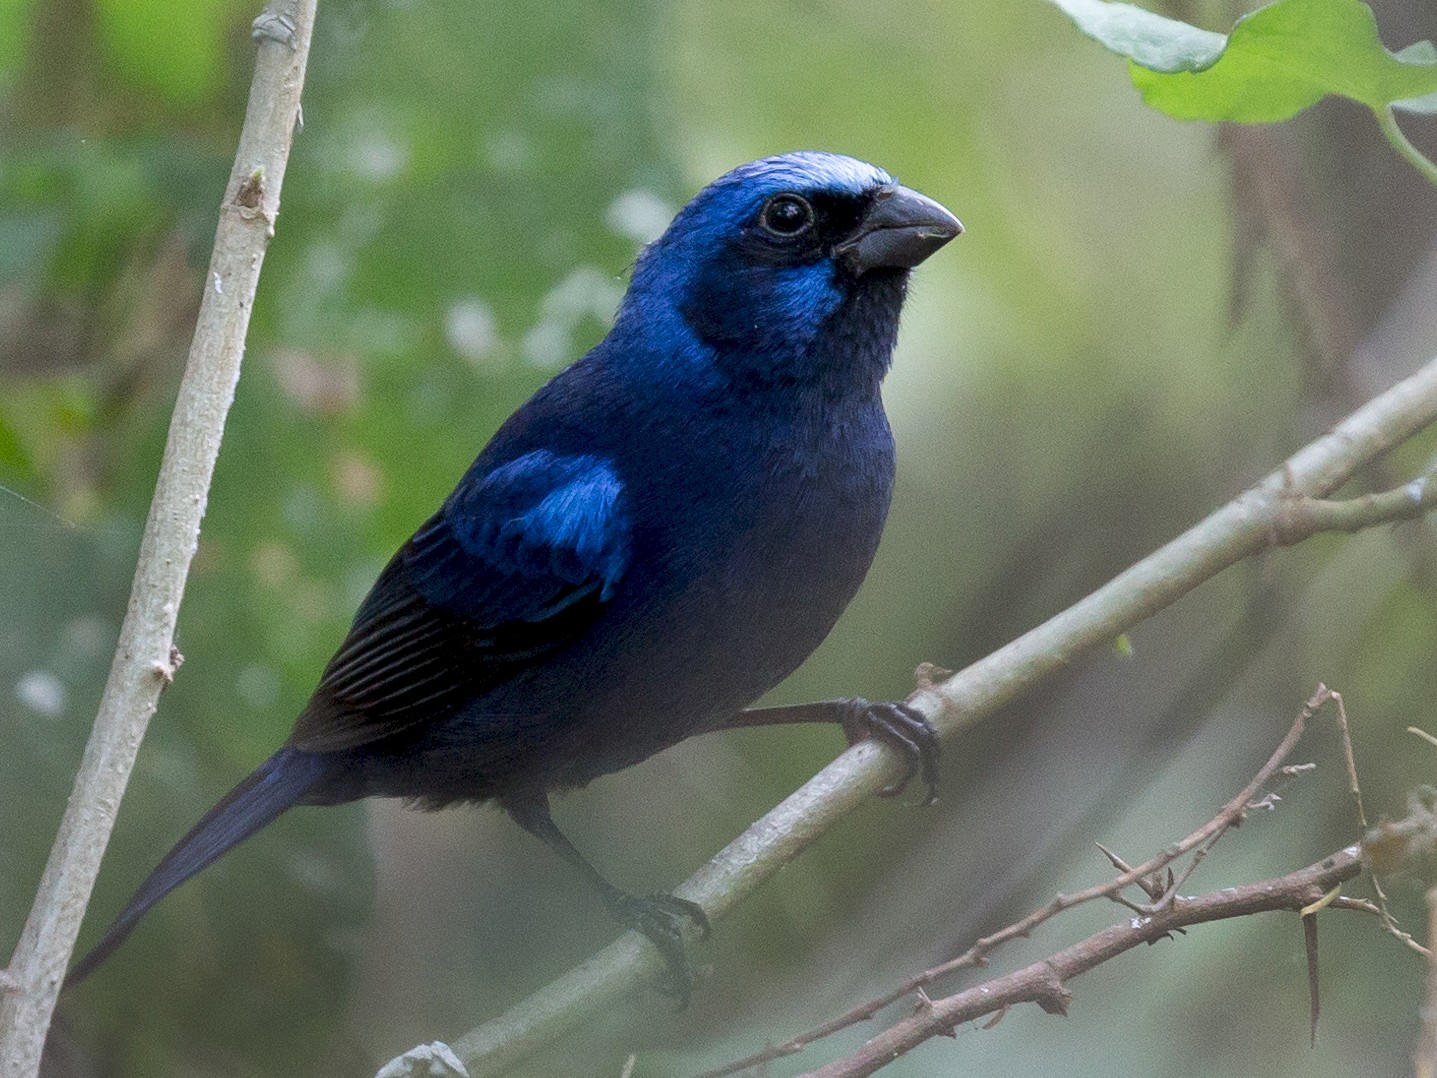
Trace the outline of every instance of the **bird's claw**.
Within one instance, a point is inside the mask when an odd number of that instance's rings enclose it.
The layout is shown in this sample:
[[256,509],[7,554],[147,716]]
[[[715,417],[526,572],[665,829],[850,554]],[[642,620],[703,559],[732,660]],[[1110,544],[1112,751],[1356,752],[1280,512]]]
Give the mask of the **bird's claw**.
[[644,896],[618,892],[609,899],[609,907],[617,922],[646,936],[659,951],[668,969],[661,990],[677,999],[677,1010],[684,1010],[689,1003],[694,977],[685,949],[683,922],[688,921],[698,929],[701,940],[710,937],[711,927],[707,914],[699,904],[663,892]]
[[937,801],[937,762],[940,751],[937,731],[923,713],[908,704],[897,702],[871,702],[861,699],[849,700],[850,712],[842,724],[851,744],[869,737],[880,739],[904,753],[906,765],[905,773],[898,781],[880,791],[880,796],[889,797],[897,796],[905,790],[911,780],[920,775],[927,788],[927,794],[921,805],[930,805]]

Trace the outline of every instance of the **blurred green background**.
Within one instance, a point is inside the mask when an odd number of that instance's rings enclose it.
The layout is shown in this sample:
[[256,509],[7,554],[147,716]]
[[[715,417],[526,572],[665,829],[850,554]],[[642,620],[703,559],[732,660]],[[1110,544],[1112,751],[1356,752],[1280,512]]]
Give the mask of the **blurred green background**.
[[[1058,611],[1255,480],[1353,406],[1437,353],[1437,194],[1389,152],[1363,109],[1332,100],[1277,128],[1180,125],[1143,109],[1121,66],[1040,0],[988,5],[939,0],[732,3],[559,0],[542,5],[324,0],[316,30],[303,116],[179,632],[185,664],[150,729],[80,943],[87,944],[188,824],[281,741],[374,573],[440,500],[504,415],[603,333],[636,251],[701,184],[742,160],[798,147],[828,148],[872,160],[956,210],[969,232],[918,273],[887,398],[900,449],[899,488],[878,564],[830,641],[773,698],[902,697],[920,660],[956,669]],[[640,1077],[688,1074],[790,1036],[952,953],[1051,896],[1104,878],[1094,839],[1137,861],[1203,822],[1248,779],[1319,679],[1346,693],[1370,812],[1401,814],[1407,789],[1437,772],[1437,754],[1403,728],[1437,728],[1437,544],[1430,526],[1410,525],[1276,551],[1236,568],[1131,635],[1132,650],[1095,655],[945,750],[943,801],[925,812],[886,800],[862,809],[724,922],[701,957],[712,971],[682,1015],[652,992],[581,1029],[518,1073],[618,1075],[631,1051]],[[254,4],[223,0],[0,0],[0,484],[0,955],[17,939],[77,765],[120,618],[248,88]],[[423,815],[376,803],[292,814],[165,902],[93,981],[61,1002],[50,1075],[361,1076],[416,1042],[455,1037],[611,940],[614,930],[581,882],[493,809]],[[1291,916],[1208,926],[1082,977],[1066,1022],[1022,1007],[993,1029],[930,1043],[884,1073],[926,1075],[1395,1075],[1407,1072],[1425,970],[1367,917],[1322,917],[1323,1027],[1309,1050],[1302,929]],[[833,731],[789,729],[708,736],[561,800],[556,818],[599,866],[634,891],[671,887],[837,752]],[[1247,882],[1302,866],[1357,837],[1332,728],[1320,723],[1298,755],[1321,766],[1209,857],[1187,890]],[[1095,906],[998,955],[995,971],[1025,964],[1122,914]],[[1437,35],[1431,0],[1374,3],[1389,48]],[[1437,448],[1428,436],[1364,477],[1380,485],[1410,477]],[[1243,7],[1192,0],[1165,10],[1222,30]],[[771,1069],[791,1075],[858,1043],[866,1026]],[[1419,885],[1392,888],[1405,924],[1422,924]],[[1412,139],[1437,152],[1437,123],[1408,118]]]

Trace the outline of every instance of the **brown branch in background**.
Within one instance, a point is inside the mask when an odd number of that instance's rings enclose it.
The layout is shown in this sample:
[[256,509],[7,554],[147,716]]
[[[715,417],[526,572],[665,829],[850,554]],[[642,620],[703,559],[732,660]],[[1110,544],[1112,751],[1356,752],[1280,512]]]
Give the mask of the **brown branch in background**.
[[260,269],[279,208],[279,197],[297,117],[317,0],[273,0],[253,24],[258,47],[250,98],[233,169],[220,210],[213,256],[204,280],[200,310],[142,542],[131,594],[112,666],[71,796],[23,934],[0,985],[0,1078],[34,1078],[60,987],[142,737],[163,688],[172,680],[179,656],[173,649],[174,630],[229,406],[233,399]]
[[933,1036],[951,1035],[957,1026],[1023,1002],[1034,1002],[1051,1014],[1065,1014],[1072,997],[1066,982],[1141,944],[1152,944],[1196,924],[1274,911],[1300,911],[1363,870],[1357,846],[1338,851],[1314,865],[1275,879],[1210,892],[1196,897],[1176,896],[1166,908],[1148,916],[1132,917],[1022,969],[941,999],[920,998],[913,1014],[878,1035],[852,1055],[807,1073],[803,1078],[857,1078],[870,1075]]
[[1292,132],[1279,125],[1252,126],[1231,124],[1219,127],[1216,137],[1230,164],[1230,189],[1233,206],[1234,267],[1230,305],[1232,321],[1237,322],[1245,315],[1245,292],[1250,284],[1257,245],[1265,238],[1276,257],[1280,284],[1290,321],[1301,339],[1308,385],[1326,414],[1340,414],[1361,399],[1350,366],[1357,335],[1349,301],[1350,291],[1339,270],[1331,231],[1317,226],[1323,216],[1314,210],[1314,196],[1300,166]]
[[1303,911],[1302,918],[1307,965],[1310,1008],[1310,1047],[1316,1046],[1320,1009],[1317,914]]
[[[1178,887],[1213,846],[1231,828],[1242,821],[1253,808],[1269,806],[1271,798],[1258,796],[1275,776],[1307,770],[1284,767],[1315,713],[1331,700],[1341,709],[1341,695],[1320,684],[1293,721],[1285,736],[1251,781],[1202,827],[1139,866],[1130,867],[1120,858],[1099,844],[1099,848],[1122,874],[1114,879],[1069,895],[1060,895],[1022,919],[974,943],[967,951],[923,972],[881,996],[864,1003],[830,1021],[789,1040],[722,1067],[705,1072],[695,1078],[722,1078],[798,1052],[810,1044],[864,1021],[907,996],[923,993],[929,985],[962,968],[982,966],[997,948],[1014,939],[1030,937],[1037,927],[1070,908],[1102,897],[1130,906],[1142,919],[1172,907]],[[1121,891],[1136,884],[1151,901],[1140,907],[1121,898]],[[1193,859],[1179,875],[1168,867],[1192,851]]]
[[[1427,974],[1425,1004],[1421,1011],[1421,1029],[1414,1059],[1414,1072],[1417,1078],[1437,1078],[1437,953],[1429,958]],[[1437,940],[1437,886],[1427,890],[1426,899],[1428,914],[1428,943]]]

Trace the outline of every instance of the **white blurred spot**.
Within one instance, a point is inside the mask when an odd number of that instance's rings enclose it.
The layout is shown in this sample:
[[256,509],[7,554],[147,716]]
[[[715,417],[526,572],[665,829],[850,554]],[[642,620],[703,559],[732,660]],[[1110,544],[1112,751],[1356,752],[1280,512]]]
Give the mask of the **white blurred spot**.
[[235,688],[242,700],[256,710],[268,710],[277,704],[280,693],[280,680],[276,671],[270,665],[252,664],[243,669],[236,677]]
[[570,328],[551,321],[537,323],[525,336],[522,345],[525,360],[535,366],[542,368],[558,368],[575,357],[571,356],[571,335]]
[[115,628],[97,616],[80,616],[71,621],[67,627],[67,634],[70,644],[78,651],[87,656],[98,656],[109,650],[114,644],[116,637]]
[[661,235],[676,212],[674,208],[652,191],[644,189],[631,189],[619,195],[606,211],[606,222],[610,230],[641,245],[652,241]]
[[415,320],[397,312],[368,308],[360,308],[351,312],[346,327],[348,339],[354,342],[368,354],[382,354],[397,355],[405,352],[420,333],[419,327]]
[[338,244],[331,242],[318,242],[310,245],[305,253],[305,278],[310,290],[322,293],[330,292],[344,283],[350,272],[353,260]]
[[370,130],[363,136],[355,139],[351,145],[349,157],[351,166],[358,175],[374,180],[381,181],[393,178],[409,163],[409,148],[393,136],[378,130]]
[[623,295],[623,289],[619,282],[591,265],[582,265],[557,284],[541,301],[539,320],[524,337],[522,351],[526,361],[541,368],[557,367],[574,359],[572,337],[574,331],[585,318],[593,318],[608,327]]
[[359,362],[353,354],[337,352],[321,356],[300,348],[280,348],[272,356],[278,382],[289,398],[300,408],[311,413],[327,415],[341,414],[352,409],[359,403],[361,394]]
[[22,675],[15,684],[15,695],[22,704],[37,713],[49,717],[54,717],[63,713],[67,700],[67,690],[56,675],[47,670],[32,670]]
[[452,349],[470,363],[481,367],[490,365],[497,357],[500,341],[491,307],[476,297],[470,297],[452,302],[445,315],[445,337]]
[[312,848],[298,850],[288,858],[286,866],[290,877],[302,887],[310,891],[334,893],[344,888],[345,880],[332,858]]
[[488,166],[496,172],[510,175],[530,171],[534,166],[536,155],[532,139],[520,131],[509,129],[493,133],[486,139],[483,149],[483,156]]
[[281,503],[282,518],[292,532],[304,534],[321,525],[324,519],[323,501],[319,493],[314,487],[307,485],[295,485],[286,492]]
[[384,477],[380,468],[362,454],[346,451],[338,451],[332,457],[330,463],[331,479],[335,490],[347,505],[362,509],[372,509],[381,501],[384,490]]

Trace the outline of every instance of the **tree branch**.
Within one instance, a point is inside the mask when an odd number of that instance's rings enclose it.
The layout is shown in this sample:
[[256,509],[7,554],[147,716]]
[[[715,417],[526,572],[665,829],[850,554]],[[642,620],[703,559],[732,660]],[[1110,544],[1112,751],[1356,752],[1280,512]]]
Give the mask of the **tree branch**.
[[[1292,500],[1326,498],[1357,471],[1437,420],[1437,364],[1437,359],[1357,410],[1327,435],[1306,446],[1266,479],[1070,608],[939,684],[922,686],[908,701],[927,714],[945,738],[977,723],[1091,649],[1108,642],[1235,563],[1280,543]],[[754,824],[674,892],[704,906],[712,919],[720,917],[838,821],[899,776],[902,761],[887,747],[868,740],[853,746]],[[630,933],[501,1015],[463,1035],[452,1046],[474,1077],[499,1073],[658,974],[658,960],[642,938]]]
[[956,1026],[1024,1002],[1035,1002],[1050,1014],[1065,1014],[1071,998],[1067,981],[1142,943],[1152,944],[1195,924],[1278,910],[1298,911],[1323,899],[1329,891],[1362,872],[1359,848],[1352,845],[1308,867],[1278,878],[1192,897],[1174,896],[1169,906],[1149,915],[1135,916],[1015,972],[934,1001],[923,995],[914,1013],[873,1038],[854,1054],[807,1073],[803,1078],[857,1078],[871,1074],[935,1035],[950,1035]]
[[[1259,798],[1274,776],[1294,774],[1308,769],[1283,767],[1318,710],[1332,700],[1342,715],[1342,697],[1321,684],[1291,723],[1288,731],[1254,778],[1208,822],[1137,867],[1130,866],[1102,845],[1097,846],[1121,875],[1073,894],[1061,894],[1023,918],[979,940],[962,953],[915,976],[882,995],[851,1008],[848,1012],[804,1033],[732,1063],[702,1073],[696,1078],[723,1078],[793,1054],[815,1042],[868,1019],[907,996],[924,993],[928,986],[963,968],[983,966],[997,949],[1012,940],[1031,937],[1035,929],[1068,909],[1104,897],[1123,903],[1142,917],[1167,909],[1181,884],[1227,831],[1242,822],[1253,808],[1270,803],[1271,791]],[[1134,884],[1142,889],[1151,901],[1141,906],[1121,898],[1121,892]],[[1168,867],[1191,851],[1195,855],[1181,874],[1174,874]],[[1349,742],[1345,722],[1341,729],[1344,746]]]
[[215,244],[187,366],[180,386],[117,649],[76,781],[30,915],[0,988],[0,1077],[29,1078],[36,1074],[53,1010],[137,751],[161,690],[172,680],[180,659],[173,647],[174,628],[229,407],[233,399],[259,273],[274,226],[290,146],[297,123],[316,0],[272,0],[253,25],[258,47],[250,97],[234,166],[220,209]]
[[[1347,847],[1311,866],[1275,880],[1217,891],[1194,899],[1170,894],[1166,906],[1139,908],[1140,916],[1108,929],[1024,969],[935,1001],[922,992],[921,979],[917,1010],[870,1041],[852,1055],[806,1073],[802,1078],[856,1078],[873,1073],[934,1035],[950,1035],[957,1025],[1021,1002],[1035,1002],[1051,1013],[1065,1013],[1068,980],[1141,942],[1153,943],[1171,932],[1196,923],[1280,909],[1301,913],[1307,947],[1314,1038],[1318,1013],[1315,914],[1327,907],[1376,914],[1396,938],[1422,952],[1428,959],[1428,1004],[1415,1057],[1418,1078],[1431,1078],[1437,1063],[1437,1023],[1430,1012],[1437,990],[1432,951],[1418,947],[1394,926],[1382,905],[1337,895],[1337,887],[1367,867],[1375,886],[1378,873],[1423,871],[1430,876],[1437,853],[1437,798],[1428,787],[1409,794],[1408,816],[1367,829],[1361,846]],[[1271,775],[1274,763],[1295,745],[1295,737],[1318,701],[1336,701],[1350,784],[1355,795],[1357,784],[1341,696],[1323,688],[1310,701],[1264,771]],[[783,1054],[777,1049],[699,1077],[718,1078],[754,1061],[766,1061]],[[1437,889],[1429,890],[1429,945],[1437,931]],[[932,975],[955,967],[952,962],[928,972]]]

